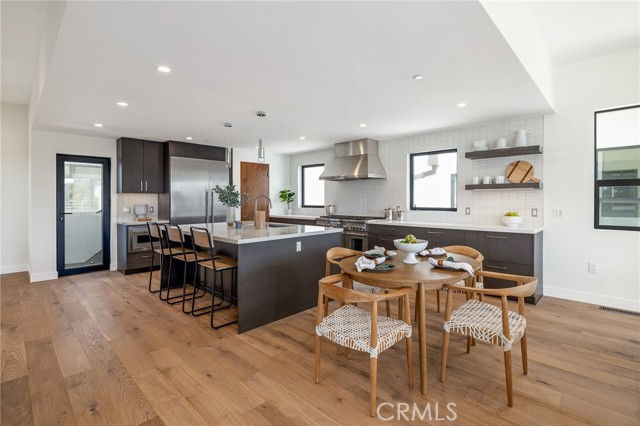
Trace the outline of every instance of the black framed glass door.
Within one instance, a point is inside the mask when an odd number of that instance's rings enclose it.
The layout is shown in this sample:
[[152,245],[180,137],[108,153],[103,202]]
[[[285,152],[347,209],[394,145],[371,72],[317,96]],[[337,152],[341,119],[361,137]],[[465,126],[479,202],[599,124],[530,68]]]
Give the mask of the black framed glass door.
[[108,269],[110,264],[110,158],[58,154],[56,167],[57,229],[57,270],[59,275],[67,275]]

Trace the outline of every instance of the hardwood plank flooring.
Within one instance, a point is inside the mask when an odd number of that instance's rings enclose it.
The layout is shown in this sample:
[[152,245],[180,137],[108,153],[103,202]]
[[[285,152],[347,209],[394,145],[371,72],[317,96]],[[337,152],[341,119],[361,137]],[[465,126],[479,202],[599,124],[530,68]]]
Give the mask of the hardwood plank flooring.
[[[442,315],[435,312],[435,294],[427,294],[429,393],[420,395],[417,368],[414,372],[414,389],[408,389],[404,345],[396,345],[379,357],[378,404],[387,403],[380,412],[388,421],[369,417],[369,360],[366,354],[353,353],[350,360],[330,343],[323,342],[320,384],[314,384],[314,336],[315,308],[238,336],[235,324],[217,331],[208,327],[209,316],[193,317],[181,313],[179,305],[169,306],[147,291],[147,273],[125,276],[115,272],[101,272],[30,284],[26,273],[0,275],[0,338],[1,358],[0,419],[2,425],[49,425],[53,424],[104,425],[374,425],[378,424],[535,425],[638,425],[640,416],[640,318],[599,310],[596,306],[546,297],[536,306],[526,306],[528,322],[529,375],[523,376],[519,346],[513,350],[514,408],[507,407],[502,351],[498,348],[479,342],[468,355],[464,337],[451,335],[446,383],[439,382]],[[234,317],[233,308],[216,314],[219,321]],[[455,422],[447,420],[447,404],[454,404]],[[397,406],[408,403],[407,417],[398,417]],[[419,411],[411,421],[413,403]],[[418,355],[418,345],[414,343],[414,361]]]

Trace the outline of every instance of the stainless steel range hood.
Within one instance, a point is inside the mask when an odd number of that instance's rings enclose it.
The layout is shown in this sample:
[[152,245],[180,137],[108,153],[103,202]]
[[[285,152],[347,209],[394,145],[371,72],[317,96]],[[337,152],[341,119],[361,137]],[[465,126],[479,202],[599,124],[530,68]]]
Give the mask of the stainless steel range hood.
[[339,181],[365,179],[386,179],[387,176],[380,159],[378,155],[378,141],[371,139],[361,139],[359,140],[334,144],[334,154],[335,158],[329,164],[325,165],[325,170],[319,178],[322,180]]

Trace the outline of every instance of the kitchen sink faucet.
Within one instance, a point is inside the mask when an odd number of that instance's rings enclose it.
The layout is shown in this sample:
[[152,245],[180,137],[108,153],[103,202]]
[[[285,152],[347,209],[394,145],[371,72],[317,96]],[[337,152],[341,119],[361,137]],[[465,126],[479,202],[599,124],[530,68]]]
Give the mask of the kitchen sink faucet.
[[262,194],[257,196],[254,202],[254,228],[257,224],[256,220],[257,218],[257,203],[260,198],[266,198],[269,202],[269,208],[272,208],[272,203],[270,199],[267,195]]

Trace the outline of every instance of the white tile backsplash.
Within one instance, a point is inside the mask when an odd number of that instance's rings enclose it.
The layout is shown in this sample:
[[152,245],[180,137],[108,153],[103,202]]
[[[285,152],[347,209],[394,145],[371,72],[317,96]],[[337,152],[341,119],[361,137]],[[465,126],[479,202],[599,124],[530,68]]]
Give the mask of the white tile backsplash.
[[[157,220],[158,202],[158,194],[140,193],[141,194],[133,193],[118,193],[116,198],[117,212],[117,221],[132,221],[135,216],[133,212],[133,206],[136,204],[147,204],[154,209],[154,213],[149,213],[147,216]],[[130,213],[124,213],[124,207],[130,207]]]
[[[465,152],[471,151],[475,140],[485,139],[491,148],[499,137],[506,137],[509,146],[514,146],[514,131],[524,129],[533,135],[530,145],[544,145],[544,117],[537,115],[514,119],[508,119],[384,140],[379,142],[379,153],[388,177],[383,180],[366,180],[325,183],[325,204],[336,204],[336,214],[345,214],[383,216],[384,208],[400,206],[406,213],[407,220],[488,225],[500,225],[502,215],[508,211],[517,211],[523,218],[523,226],[543,227],[543,190],[464,190],[465,185],[471,183],[474,176],[493,176],[504,175],[508,165],[515,160],[526,160],[534,166],[536,177],[543,180],[543,155],[530,155],[474,160],[465,159]],[[408,204],[408,155],[412,153],[457,148],[458,152],[458,212],[410,211]],[[333,149],[290,155],[292,191],[299,193],[299,170],[301,165],[309,164],[326,163],[333,159]],[[323,215],[323,209],[297,208],[296,214]],[[538,218],[531,217],[531,208],[538,208]],[[465,207],[471,207],[471,215],[465,215]]]

